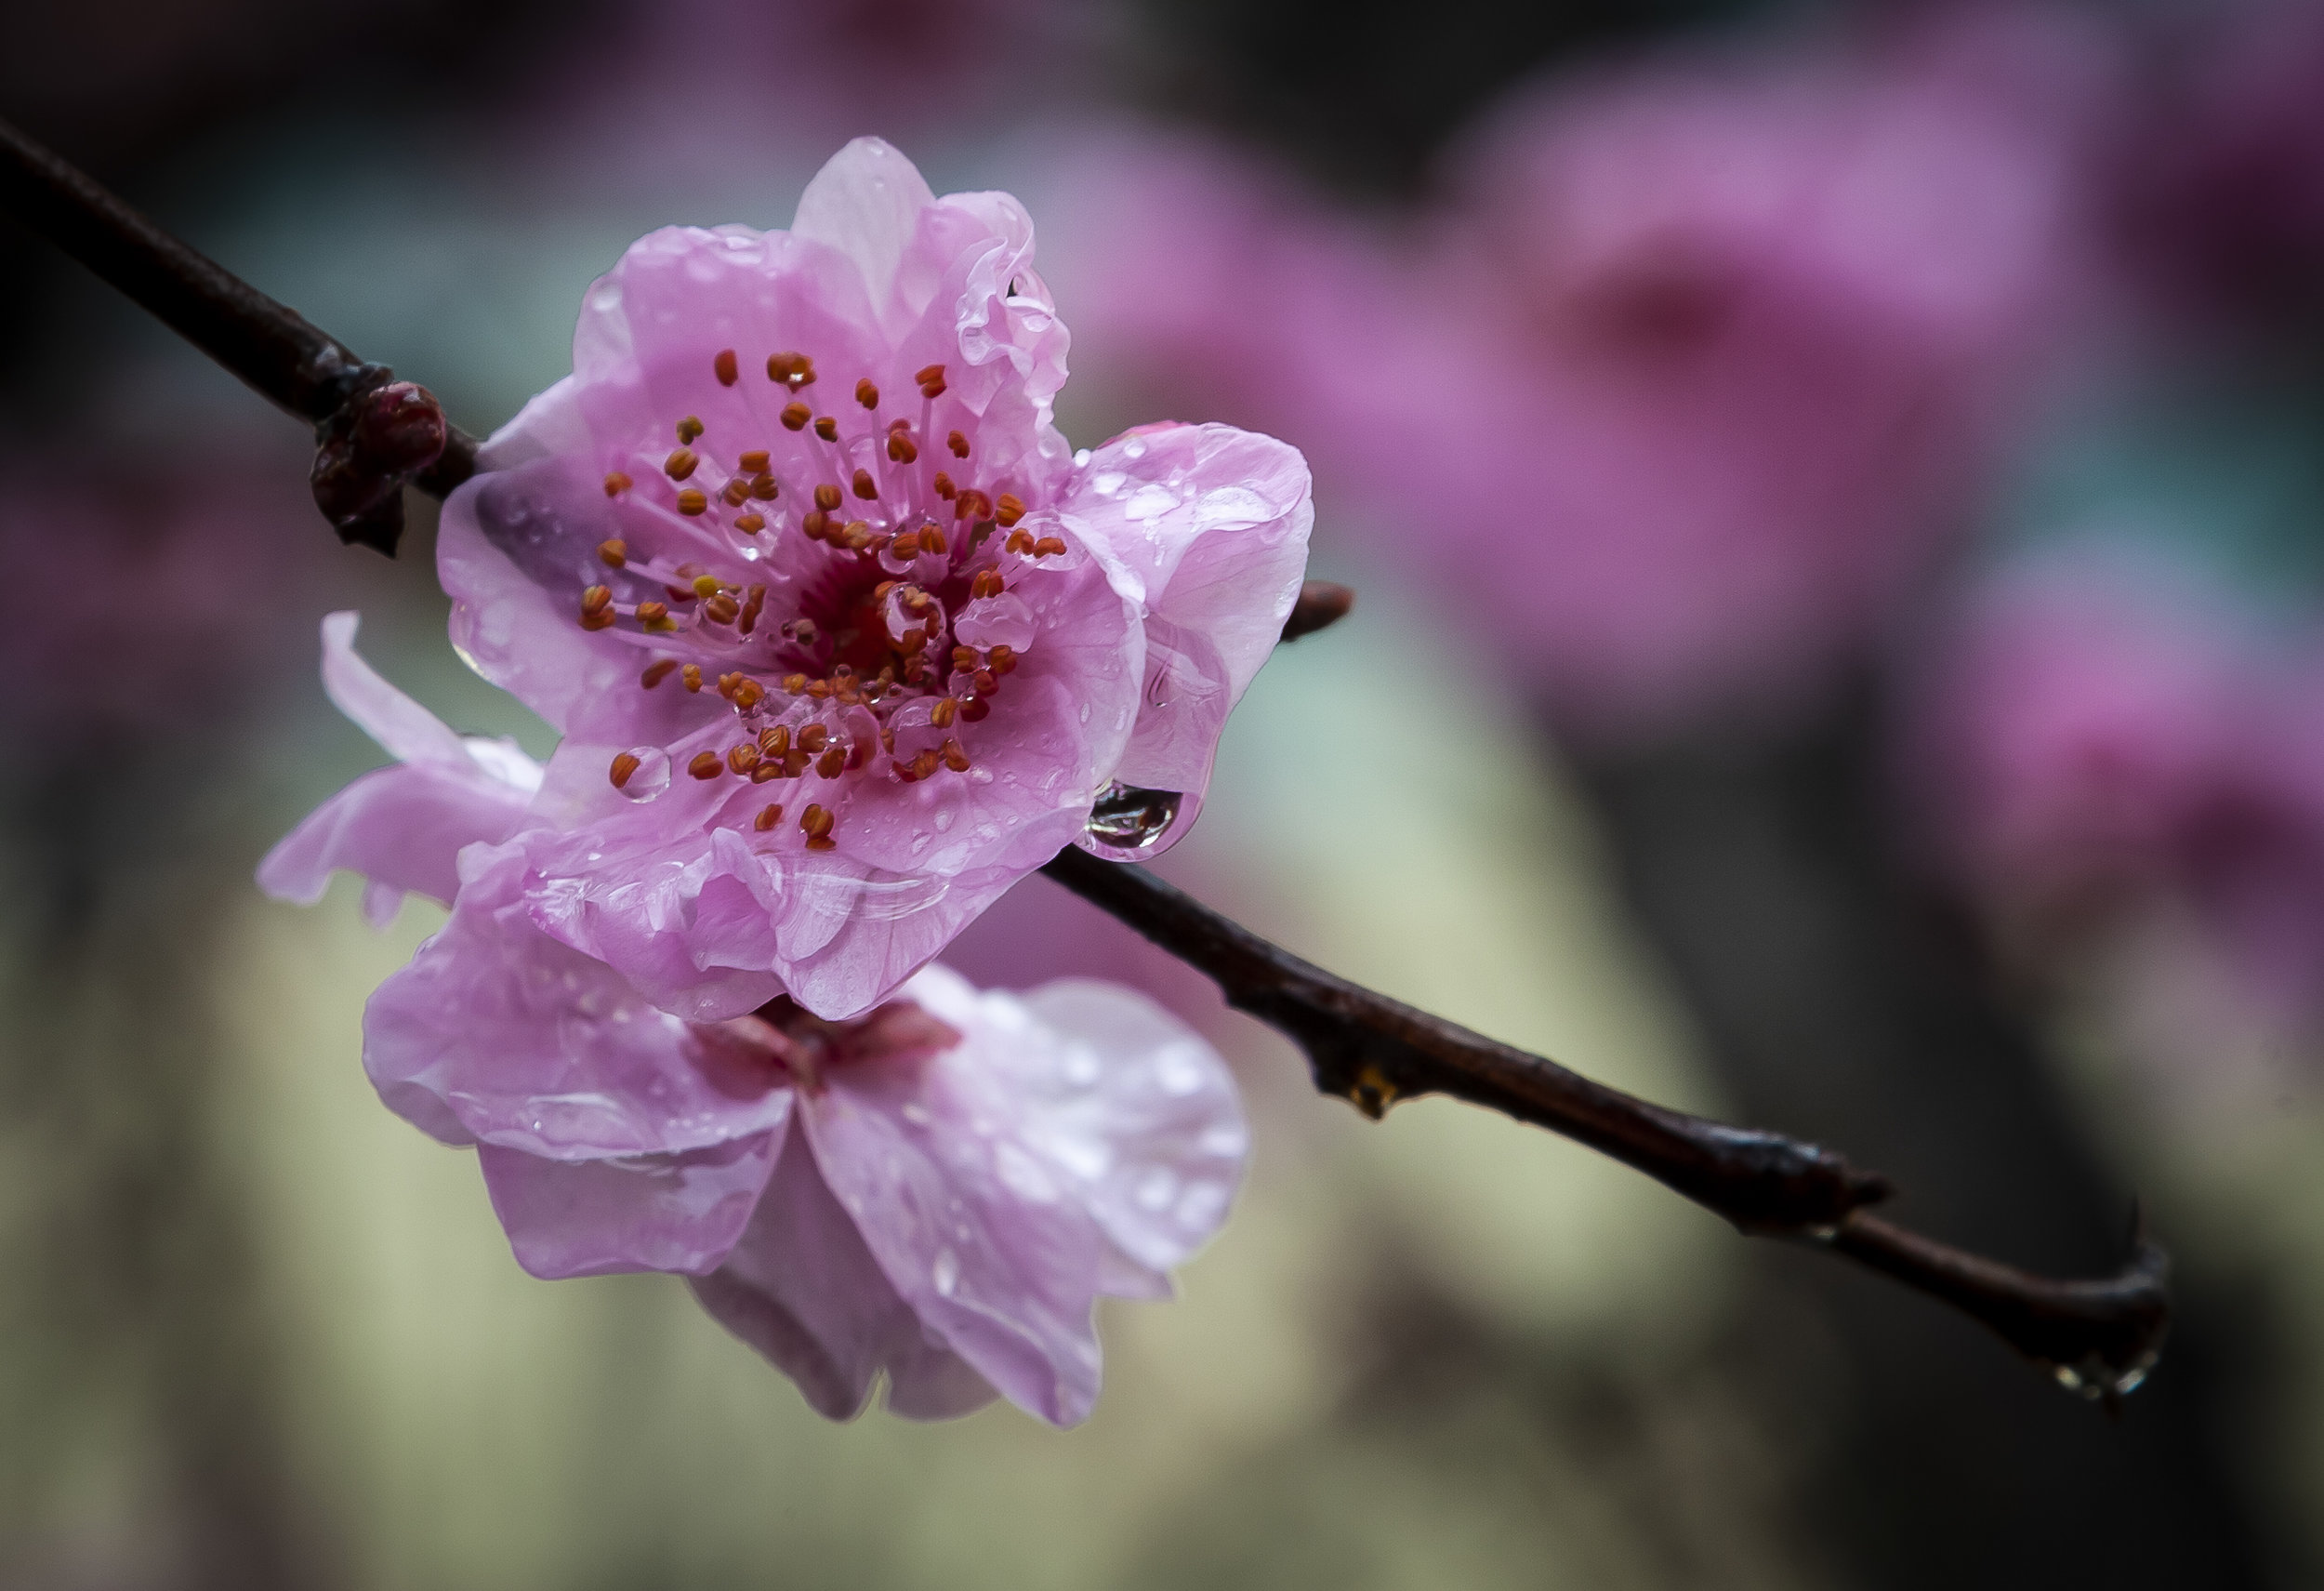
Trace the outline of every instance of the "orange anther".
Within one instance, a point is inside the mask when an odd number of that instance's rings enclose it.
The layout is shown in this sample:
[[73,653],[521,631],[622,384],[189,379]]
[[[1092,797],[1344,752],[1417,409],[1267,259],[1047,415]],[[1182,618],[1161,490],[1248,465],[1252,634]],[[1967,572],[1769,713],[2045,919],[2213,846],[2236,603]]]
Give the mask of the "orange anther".
[[802,726],[798,732],[796,743],[799,749],[812,754],[823,750],[829,740],[829,729],[818,722]]
[[891,433],[887,444],[887,454],[891,461],[907,464],[916,462],[918,456],[917,446],[907,434],[898,431]]
[[680,446],[672,451],[665,461],[664,471],[672,480],[683,480],[689,478],[695,471],[699,462],[698,457],[690,447]]
[[830,527],[829,515],[825,511],[819,509],[808,510],[801,518],[801,531],[812,540],[823,540]]
[[768,471],[771,462],[769,451],[761,449],[745,451],[737,457],[737,471],[746,475],[754,475]]
[[1043,557],[1063,554],[1067,550],[1067,545],[1062,538],[1055,537],[1042,537],[1036,543],[1032,550],[1035,557]]
[[867,378],[859,379],[854,390],[855,400],[867,410],[877,408],[879,399],[878,388]]
[[717,777],[724,771],[725,765],[723,761],[717,753],[706,750],[695,755],[689,763],[689,773],[698,780],[707,780]]
[[641,760],[632,752],[623,752],[613,758],[609,770],[610,782],[616,789],[622,789],[641,764]]
[[679,665],[675,659],[664,658],[651,664],[640,673],[640,683],[643,688],[653,689],[678,669]]
[[634,484],[630,476],[620,471],[610,471],[604,478],[603,486],[605,495],[609,497],[616,497],[622,492],[629,489]]
[[683,666],[681,676],[681,683],[685,690],[691,693],[698,693],[702,687],[702,674],[699,665],[689,663]]
[[816,418],[814,422],[814,430],[819,438],[826,442],[837,442],[837,423],[835,418],[828,416],[824,416]]
[[826,512],[836,511],[842,501],[840,488],[834,484],[825,483],[815,485],[813,496],[817,508]]
[[747,775],[757,766],[760,759],[760,754],[755,743],[746,741],[732,747],[727,752],[725,761],[730,770],[736,775]]
[[812,412],[806,404],[795,402],[785,406],[780,415],[781,423],[788,430],[795,432],[804,430],[812,417]]
[[934,476],[932,485],[937,496],[943,498],[949,499],[955,496],[957,489],[947,473],[939,470]]
[[696,417],[690,415],[681,419],[675,428],[678,440],[682,444],[690,444],[696,440],[705,432],[704,423]]
[[762,755],[777,758],[784,756],[789,750],[790,732],[786,725],[775,725],[761,731],[758,740]]
[[971,760],[957,739],[946,737],[942,746],[942,758],[945,766],[956,773],[965,773],[971,767]]
[[944,555],[948,552],[949,542],[939,527],[932,523],[922,526],[918,533],[918,541],[923,550],[932,554]]
[[969,457],[971,450],[969,441],[959,430],[952,430],[947,438],[950,450],[957,457],[965,458]]
[[586,616],[595,615],[606,609],[611,603],[612,593],[609,588],[601,585],[594,585],[586,589],[582,594],[580,607],[582,614]]
[[764,528],[766,523],[762,515],[749,511],[739,516],[733,521],[733,528],[739,532],[747,536],[755,536]]
[[1026,511],[1024,503],[1013,494],[1005,492],[998,497],[994,518],[1004,528],[1013,527]]
[[868,471],[859,468],[852,472],[852,490],[858,498],[874,501],[879,495],[878,486]]
[[699,490],[689,487],[681,490],[678,495],[677,507],[680,512],[690,517],[699,516],[707,510],[708,501],[706,496]]
[[738,362],[735,351],[729,349],[720,351],[714,356],[713,368],[717,378],[722,386],[733,387],[738,378]]
[[775,828],[783,816],[784,809],[780,802],[764,807],[753,820],[754,830],[761,833],[770,831]]
[[949,728],[957,717],[959,704],[955,697],[945,696],[939,699],[931,709],[931,723],[938,728]]
[[738,508],[748,498],[749,487],[747,481],[739,476],[730,478],[720,491],[720,498],[731,508]]
[[834,744],[825,749],[817,760],[815,766],[818,776],[825,779],[837,778],[844,770],[848,760],[847,750],[839,745]]
[[761,471],[753,476],[748,484],[748,495],[757,501],[773,501],[779,497],[779,484],[771,473]]
[[626,567],[627,549],[625,541],[619,538],[609,538],[600,544],[597,551],[600,561],[611,568],[619,569]]

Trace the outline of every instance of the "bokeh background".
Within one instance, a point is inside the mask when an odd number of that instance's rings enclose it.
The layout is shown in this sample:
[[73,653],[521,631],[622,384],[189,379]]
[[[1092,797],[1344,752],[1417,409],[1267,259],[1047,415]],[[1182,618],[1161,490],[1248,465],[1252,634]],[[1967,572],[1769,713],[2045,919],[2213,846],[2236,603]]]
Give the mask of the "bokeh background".
[[357,1066],[362,999],[442,917],[418,904],[374,935],[344,889],[306,913],[261,901],[250,868],[298,814],[382,755],[326,708],[312,670],[321,614],[360,607],[368,656],[461,729],[547,739],[448,652],[424,511],[400,562],[337,548],[307,500],[301,432],[11,222],[0,234],[0,1587],[2286,1587],[2324,1584],[2324,3],[1805,5],[1746,0],[92,0],[11,10],[0,27],[0,108],[217,258],[489,430],[564,370],[580,292],[634,234],[667,221],[785,223],[805,178],[849,135],[883,133],[946,188],[1005,186],[1026,197],[1075,348],[1060,419],[1080,444],[1159,416],[1259,426],[1306,449],[1318,476],[1314,571],[1360,589],[1353,618],[1277,655],[1234,719],[1204,822],[1162,870],[1315,961],[1657,1099],[1816,1136],[1894,1174],[1917,1225],[2032,1267],[2095,1274],[2122,1257],[2135,1200],[2177,1258],[2181,1321],[2159,1372],[2109,1422],[1949,1314],[1812,1255],[1754,1242],[1586,1151],[1446,1101],[1414,1103],[1376,1127],[1307,1091],[1296,1054],[1185,974],[1037,877],[1008,896],[951,958],[994,984],[1096,972],[1142,982],[1210,1030],[1246,1082],[1258,1144],[1238,1213],[1170,1304],[1112,1309],[1097,1417],[1060,1436],[1002,1406],[951,1425],[826,1425],[664,1277],[535,1283],[511,1262],[472,1167],[381,1110]]

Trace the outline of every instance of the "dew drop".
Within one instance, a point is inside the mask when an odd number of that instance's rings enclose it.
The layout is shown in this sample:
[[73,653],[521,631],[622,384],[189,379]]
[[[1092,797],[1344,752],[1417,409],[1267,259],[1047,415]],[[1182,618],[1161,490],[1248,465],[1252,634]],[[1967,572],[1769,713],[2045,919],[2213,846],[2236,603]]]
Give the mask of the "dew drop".
[[1183,797],[1176,792],[1149,789],[1115,781],[1100,793],[1092,808],[1085,831],[1102,854],[1118,859],[1131,859],[1151,852],[1160,839],[1170,830],[1182,809]]
[[938,1293],[944,1296],[950,1297],[957,1284],[959,1269],[958,1260],[951,1249],[946,1248],[940,1251],[932,1266],[931,1279]]
[[666,791],[672,781],[669,756],[659,747],[639,746],[631,749],[628,754],[637,759],[638,765],[620,788],[620,793],[630,801],[640,802],[653,800]]

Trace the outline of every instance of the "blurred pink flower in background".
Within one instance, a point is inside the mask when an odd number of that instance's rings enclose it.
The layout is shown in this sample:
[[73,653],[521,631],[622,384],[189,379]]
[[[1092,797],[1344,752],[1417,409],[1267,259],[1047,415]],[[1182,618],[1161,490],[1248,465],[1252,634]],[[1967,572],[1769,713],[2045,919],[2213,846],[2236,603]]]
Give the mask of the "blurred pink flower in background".
[[998,1394],[1059,1425],[1086,1418],[1099,1390],[1096,1297],[1168,1298],[1169,1274],[1219,1229],[1238,1182],[1248,1138],[1233,1082],[1215,1051],[1136,993],[1087,980],[1050,984],[1024,998],[978,991],[944,968],[922,968],[891,1001],[849,1023],[823,1023],[785,1000],[722,1022],[691,1022],[655,1006],[614,968],[551,937],[533,919],[522,839],[546,771],[508,742],[458,736],[353,654],[354,615],[325,620],[324,676],[335,702],[399,760],[337,795],[269,854],[259,881],[276,897],[311,903],[337,867],[365,873],[376,921],[412,889],[450,901],[452,919],[374,994],[364,1012],[364,1067],[390,1108],[444,1143],[477,1146],[484,1178],[520,1263],[544,1279],[654,1269],[687,1274],[709,1311],[797,1381],[811,1404],[833,1419],[857,1412],[884,1372],[892,1411],[921,1419],[968,1412]]
[[19,603],[0,634],[0,661],[16,685],[0,695],[0,726],[56,751],[135,732],[141,742],[174,733],[205,733],[257,696],[299,644],[255,616],[308,609],[335,550],[304,491],[300,456],[239,448],[232,438],[212,436],[168,452],[136,450],[129,459],[52,444],[0,460],[0,555],[41,599]]
[[1955,631],[1932,653],[1908,734],[1907,796],[1947,861],[2020,959],[2056,973],[2093,958],[2118,958],[2116,990],[2144,1002],[2139,1014],[2177,1067],[2199,1068],[2209,1058],[2204,1022],[2254,1020],[2289,1037],[2324,1025],[2324,640],[2271,634],[2264,617],[2161,558],[2085,549],[2006,570],[1977,590]]
[[1082,156],[1059,272],[1091,301],[1084,331],[1108,363],[1135,349],[1138,370],[1097,378],[1158,387],[1193,416],[1222,409],[1294,439],[1322,472],[1327,537],[1355,537],[1432,583],[1520,688],[1544,697],[1567,727],[1600,735],[1646,736],[1716,709],[1796,691],[1862,638],[1969,510],[2065,331],[2082,274],[2074,180],[2104,104],[2105,54],[2093,40],[2029,14],[1976,10],[1869,48],[1729,60],[1666,60],[1528,91],[1493,115],[1450,164],[1451,193],[1400,232],[1324,214],[1280,178],[1199,145],[1156,146],[1127,159],[1108,144]]

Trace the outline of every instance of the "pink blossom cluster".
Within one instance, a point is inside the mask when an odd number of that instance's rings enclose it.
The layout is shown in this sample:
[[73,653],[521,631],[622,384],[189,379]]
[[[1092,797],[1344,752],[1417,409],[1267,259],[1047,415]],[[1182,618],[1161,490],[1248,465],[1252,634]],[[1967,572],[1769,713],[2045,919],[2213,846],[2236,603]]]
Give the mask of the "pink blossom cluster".
[[351,652],[354,615],[325,621],[325,686],[397,761],[327,801],[265,859],[259,880],[276,896],[311,903],[337,868],[363,874],[375,920],[416,892],[451,905],[451,920],[368,1005],[364,1064],[390,1107],[444,1142],[473,1144],[521,1262],[544,1277],[646,1268],[687,1273],[710,1311],[789,1372],[825,1413],[852,1413],[882,1372],[898,1412],[942,1416],[1001,1395],[1058,1424],[1086,1416],[1096,1390],[1095,1296],[1152,1297],[1222,1218],[1245,1148],[1238,1104],[1218,1056],[1142,997],[1085,982],[984,996],[930,961],[1008,887],[1070,843],[1129,861],[1166,849],[1198,812],[1222,722],[1275,643],[1301,580],[1312,512],[1305,464],[1283,444],[1221,426],[1150,425],[1075,455],[1050,422],[1068,338],[1034,263],[1031,222],[1005,193],[935,195],[894,149],[859,139],[810,184],[788,232],[672,228],[640,240],[586,295],[571,376],[536,398],[483,449],[484,471],[447,502],[437,553],[457,649],[563,736],[545,767],[507,743],[460,737],[371,672]]

